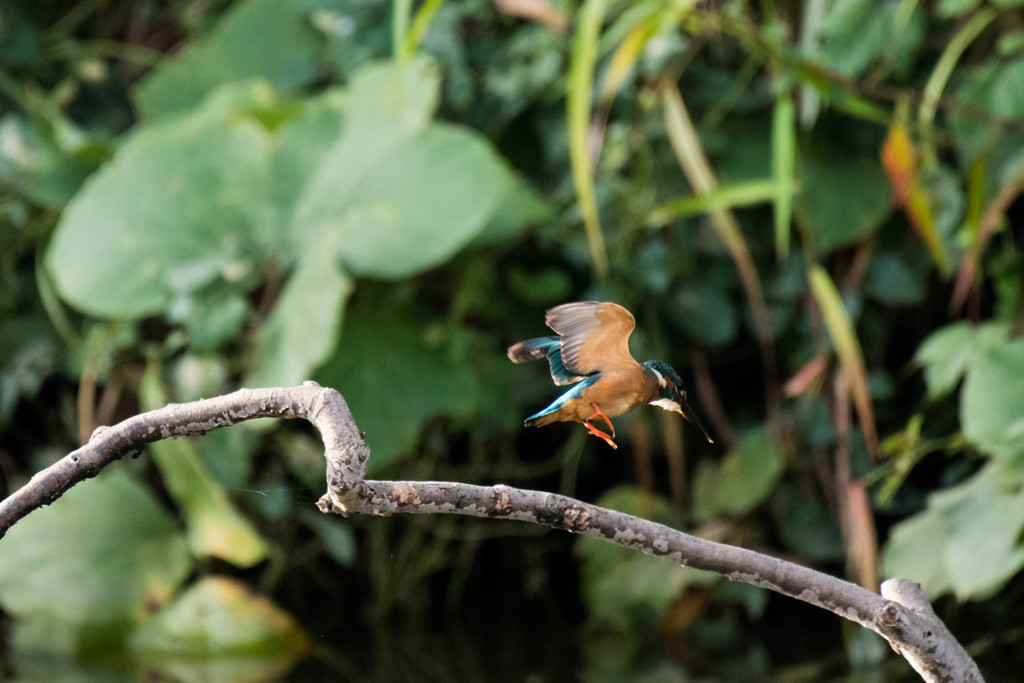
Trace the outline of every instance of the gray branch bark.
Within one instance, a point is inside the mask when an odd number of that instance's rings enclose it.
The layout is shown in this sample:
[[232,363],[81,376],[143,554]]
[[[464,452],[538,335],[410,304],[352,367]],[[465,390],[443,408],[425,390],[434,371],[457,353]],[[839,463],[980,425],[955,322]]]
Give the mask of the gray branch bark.
[[365,480],[365,472],[370,450],[357,427],[341,394],[308,381],[299,388],[243,389],[221,397],[168,406],[133,417],[113,427],[99,427],[85,445],[39,473],[0,504],[0,536],[31,511],[53,501],[78,482],[96,475],[104,466],[157,440],[202,433],[254,418],[306,419],[318,429],[324,442],[328,490],[317,504],[322,511],[341,514],[456,514],[523,521],[600,539],[659,557],[679,565],[709,571],[807,602],[882,634],[927,682],[979,682],[984,680],[974,662],[933,611],[920,586],[903,578],[882,583],[882,596],[830,575],[763,554],[695,537],[666,526],[551,493],[518,489],[503,485],[481,486],[452,482],[392,481]]

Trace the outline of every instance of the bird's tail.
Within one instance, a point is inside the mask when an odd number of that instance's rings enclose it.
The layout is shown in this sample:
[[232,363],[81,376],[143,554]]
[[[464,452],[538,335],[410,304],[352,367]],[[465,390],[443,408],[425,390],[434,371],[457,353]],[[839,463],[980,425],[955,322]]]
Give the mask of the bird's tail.
[[523,363],[537,360],[548,357],[550,350],[559,347],[560,341],[558,337],[552,336],[550,337],[544,337],[528,339],[517,343],[508,348],[507,352],[509,359],[516,363]]
[[523,423],[525,427],[538,427],[553,423],[558,421],[557,415],[553,412],[535,415],[528,418]]
[[[560,353],[560,338],[552,336],[528,339],[517,343],[507,349],[508,356],[514,363],[522,363],[547,358],[552,366],[552,373],[558,384],[558,377],[555,373],[555,367],[562,368]],[[524,422],[525,427],[538,427],[557,421],[555,414],[559,406],[557,402],[543,411],[527,418]]]

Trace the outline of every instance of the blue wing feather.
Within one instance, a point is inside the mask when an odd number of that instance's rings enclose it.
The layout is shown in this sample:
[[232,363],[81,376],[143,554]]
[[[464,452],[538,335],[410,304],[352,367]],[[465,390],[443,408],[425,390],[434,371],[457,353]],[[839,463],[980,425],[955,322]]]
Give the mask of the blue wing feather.
[[581,380],[584,376],[573,373],[566,368],[562,355],[561,337],[541,337],[522,341],[509,348],[508,355],[515,362],[524,362],[537,359],[546,356],[549,363],[551,374],[555,384],[561,386],[572,384]]
[[585,389],[595,383],[600,378],[600,373],[596,373],[588,376],[559,397],[547,407],[537,413],[526,418],[526,422],[530,421],[557,411],[570,400],[579,398]]

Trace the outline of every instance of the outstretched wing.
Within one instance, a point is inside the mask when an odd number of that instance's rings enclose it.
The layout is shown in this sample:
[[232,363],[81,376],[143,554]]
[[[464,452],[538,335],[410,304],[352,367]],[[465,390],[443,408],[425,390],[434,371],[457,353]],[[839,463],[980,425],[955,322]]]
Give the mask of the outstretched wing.
[[629,311],[615,303],[590,301],[563,304],[546,311],[546,324],[561,336],[561,360],[568,372],[578,376],[589,375],[602,369],[637,365],[628,348],[628,339],[635,326],[635,319]]
[[563,362],[561,351],[561,341],[559,337],[543,337],[530,339],[519,342],[508,348],[508,356],[514,363],[522,363],[540,359],[546,356],[549,363],[552,377],[555,384],[559,386],[573,384],[584,378],[568,371]]

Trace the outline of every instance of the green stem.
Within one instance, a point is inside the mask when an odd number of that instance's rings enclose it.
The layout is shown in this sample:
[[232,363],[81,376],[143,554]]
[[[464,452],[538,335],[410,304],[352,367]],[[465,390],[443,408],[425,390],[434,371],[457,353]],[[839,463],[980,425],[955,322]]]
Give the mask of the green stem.
[[392,46],[394,59],[398,62],[405,61],[404,48],[410,25],[410,18],[412,10],[412,0],[394,0],[392,18]]
[[587,0],[580,12],[572,49],[567,100],[567,112],[572,173],[581,215],[583,219],[596,274],[601,281],[607,277],[608,263],[595,192],[592,162],[588,142],[593,86],[593,74],[597,59],[597,46],[604,14],[605,0]]
[[921,133],[921,141],[922,161],[925,168],[934,167],[937,162],[934,139],[934,120],[940,96],[948,81],[956,64],[968,46],[998,14],[997,9],[987,8],[972,17],[949,42],[936,64],[935,68],[925,87],[918,117]]
[[400,59],[404,61],[414,55],[431,21],[443,4],[445,0],[426,0],[421,6],[417,12],[401,46]]

